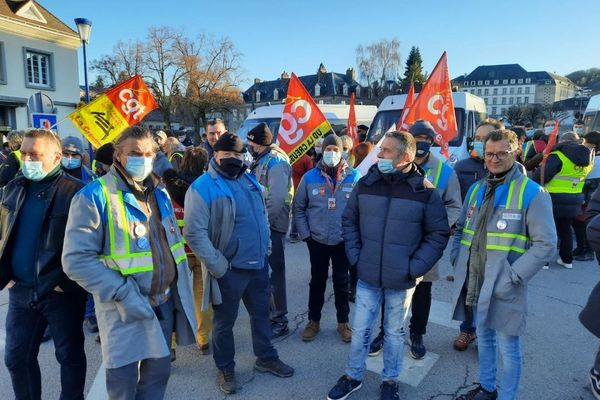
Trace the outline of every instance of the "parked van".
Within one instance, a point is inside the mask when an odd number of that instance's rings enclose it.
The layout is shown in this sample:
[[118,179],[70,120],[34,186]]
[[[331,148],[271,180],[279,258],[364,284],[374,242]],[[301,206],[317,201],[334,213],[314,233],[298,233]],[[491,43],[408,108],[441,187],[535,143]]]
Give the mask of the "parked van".
[[[469,157],[470,146],[476,130],[477,124],[487,117],[486,105],[483,99],[467,92],[452,92],[455,110],[458,134],[450,143],[450,157],[449,162],[452,164],[459,160]],[[397,123],[400,117],[407,95],[399,95],[387,96],[382,102],[368,132],[368,139],[378,140],[393,124]],[[440,147],[435,143],[431,150],[434,154],[442,159],[445,159],[440,154]]]
[[587,133],[591,131],[600,131],[600,95],[595,95],[590,98],[583,117],[585,126],[585,132]]
[[[275,137],[276,138],[279,128],[284,106],[283,104],[272,105],[260,107],[251,112],[236,132],[245,143],[248,132],[260,123],[266,123]],[[333,127],[334,131],[338,133],[347,126],[347,120],[349,112],[349,105],[337,104],[316,104]],[[355,105],[355,110],[357,121],[357,125],[370,125],[377,112],[377,107],[372,105]]]

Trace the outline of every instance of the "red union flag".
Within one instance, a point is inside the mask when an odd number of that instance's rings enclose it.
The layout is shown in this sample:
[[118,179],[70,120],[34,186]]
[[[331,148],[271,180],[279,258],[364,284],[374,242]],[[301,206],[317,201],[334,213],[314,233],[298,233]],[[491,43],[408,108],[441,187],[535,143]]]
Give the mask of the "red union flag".
[[447,62],[447,54],[444,52],[422,89],[414,103],[406,115],[404,123],[410,126],[418,119],[422,119],[430,122],[433,126],[437,133],[435,141],[441,148],[441,153],[449,159],[449,143],[458,133]]
[[398,129],[405,130],[405,131],[409,129],[409,125],[405,124],[405,120],[409,110],[411,109],[414,103],[414,97],[415,93],[414,86],[414,82],[411,82],[405,103],[398,122],[397,125]]
[[118,138],[122,131],[129,126],[137,124],[151,111],[158,107],[154,98],[140,76],[136,76],[116,86],[86,105],[72,112],[68,117],[90,142],[95,149]]
[[292,164],[301,158],[314,144],[319,138],[332,129],[330,124],[315,103],[309,93],[294,73],[292,73],[284,106],[281,122],[278,133],[278,140],[280,148],[285,151],[288,155]]
[[353,139],[354,146],[358,145],[359,141],[357,127],[357,123],[355,111],[355,93],[352,93],[350,99],[350,103],[348,120],[347,131],[348,136]]

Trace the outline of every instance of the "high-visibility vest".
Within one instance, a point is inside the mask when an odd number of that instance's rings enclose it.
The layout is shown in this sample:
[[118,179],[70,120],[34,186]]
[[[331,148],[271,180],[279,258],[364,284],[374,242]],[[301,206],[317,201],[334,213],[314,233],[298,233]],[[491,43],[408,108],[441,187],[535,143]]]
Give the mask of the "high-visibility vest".
[[[153,271],[154,267],[150,245],[150,229],[148,221],[133,221],[129,219],[126,211],[127,207],[123,197],[123,191],[117,189],[116,176],[100,177],[99,179],[106,202],[107,226],[109,233],[109,245],[110,253],[100,256],[109,268],[117,271],[123,275],[129,275]],[[184,249],[184,242],[182,238],[178,242],[169,243],[172,256],[176,265],[187,259]],[[166,216],[161,216],[164,222]],[[167,239],[171,236],[167,234]]]
[[582,192],[585,178],[593,167],[593,164],[591,163],[584,167],[575,165],[573,162],[560,151],[554,151],[550,153],[555,155],[561,160],[562,164],[561,169],[545,186],[549,193],[577,194]]
[[176,156],[183,158],[184,154],[180,152],[172,152],[174,153],[170,154],[168,158],[169,162],[171,162],[174,158]]
[[427,162],[423,167],[425,174],[426,179],[433,184],[433,186],[443,192],[446,188],[448,184],[449,179],[452,173],[452,168],[446,165],[440,160],[430,155],[430,156]]
[[17,150],[10,153],[13,154],[19,163],[19,167],[21,168],[22,166],[22,154],[20,150]]
[[[522,175],[510,181],[508,190],[504,190],[495,201],[500,207],[504,206],[502,213],[493,213],[491,217],[495,219],[488,222],[486,236],[486,250],[490,251],[513,252],[520,254],[524,253],[530,246],[530,239],[527,233],[526,221],[525,192],[527,185],[539,185]],[[483,182],[479,181],[472,189],[468,199],[466,222],[463,229],[460,244],[470,248],[475,233],[473,225],[473,218],[481,205],[484,193],[479,193]],[[530,193],[539,193],[539,188]],[[496,188],[496,196],[499,188]]]
[[533,146],[534,142],[535,141],[531,140],[527,142],[526,141],[524,148],[523,147],[522,159],[524,160],[528,160],[527,157],[532,146]]

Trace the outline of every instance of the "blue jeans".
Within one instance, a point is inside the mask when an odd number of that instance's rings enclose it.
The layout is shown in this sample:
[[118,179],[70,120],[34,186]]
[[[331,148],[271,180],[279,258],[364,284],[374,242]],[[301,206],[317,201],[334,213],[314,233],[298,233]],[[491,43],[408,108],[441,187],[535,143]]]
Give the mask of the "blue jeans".
[[405,332],[404,327],[414,288],[407,290],[398,290],[373,287],[359,279],[357,285],[356,300],[352,327],[353,331],[350,353],[346,368],[346,374],[355,380],[363,381],[366,359],[371,339],[374,323],[378,315],[382,299],[385,299],[384,340],[384,367],[382,373],[382,381],[397,381],[402,367]]
[[33,300],[33,289],[17,284],[9,289],[9,305],[6,320],[6,336],[5,363],[10,374],[16,400],[30,400],[41,399],[41,376],[40,367],[37,359],[41,340],[48,325],[54,342],[56,358],[60,365],[61,376],[60,381],[61,389],[60,400],[83,400],[86,371],[86,358],[84,350],[84,335],[82,326],[86,299],[85,292],[65,293],[52,292],[35,302]]
[[479,377],[481,386],[488,391],[492,391],[496,389],[497,364],[498,354],[497,348],[499,348],[503,363],[503,375],[500,384],[498,396],[498,400],[516,400],[517,396],[522,369],[523,359],[520,337],[508,335],[485,327],[478,323],[477,328],[479,360]]

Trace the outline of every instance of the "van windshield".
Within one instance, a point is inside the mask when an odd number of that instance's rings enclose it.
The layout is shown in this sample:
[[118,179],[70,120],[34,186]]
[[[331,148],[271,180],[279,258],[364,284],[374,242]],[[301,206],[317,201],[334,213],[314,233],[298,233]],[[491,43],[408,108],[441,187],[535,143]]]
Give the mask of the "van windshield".
[[[398,121],[402,110],[387,110],[383,111],[378,111],[372,123],[368,132],[368,139],[376,141],[380,139],[383,134],[388,131],[390,127]],[[464,124],[465,118],[464,119],[465,111],[461,108],[455,108],[456,120],[459,134],[448,144],[451,146],[460,146],[464,135],[465,128]],[[437,144],[433,145],[437,147]]]
[[[274,140],[277,140],[277,136],[279,129],[281,118],[260,118],[256,119],[249,119],[245,120],[237,131],[237,135],[241,138],[243,142],[247,141],[248,132],[258,125],[262,123],[266,123],[274,136]],[[348,120],[334,119],[330,119],[329,121],[333,128],[335,132],[339,134],[343,128],[345,128]]]

